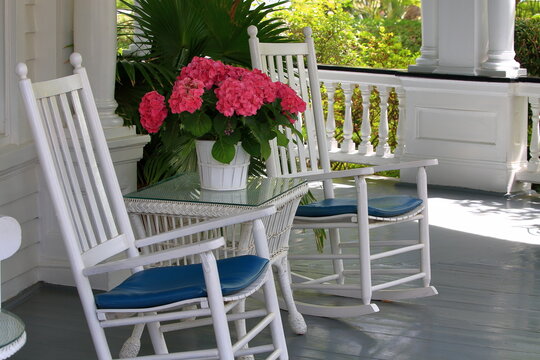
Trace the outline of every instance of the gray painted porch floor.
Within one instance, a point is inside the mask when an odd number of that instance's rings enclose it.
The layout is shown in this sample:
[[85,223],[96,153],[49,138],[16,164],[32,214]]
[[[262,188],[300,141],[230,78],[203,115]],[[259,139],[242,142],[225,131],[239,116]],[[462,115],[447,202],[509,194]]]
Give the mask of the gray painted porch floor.
[[[307,316],[308,332],[302,336],[294,335],[287,326],[286,312],[282,312],[291,359],[436,360],[493,360],[506,359],[519,360],[540,359],[540,197],[519,196],[507,201],[502,195],[452,189],[432,188],[430,192],[430,203],[433,285],[439,290],[439,296],[396,302],[378,302],[380,313],[346,319],[329,319]],[[73,288],[43,285],[3,305],[23,319],[27,326],[28,341],[24,348],[14,356],[14,360],[33,359],[53,360],[72,359],[84,360],[96,358],[76,292]],[[182,335],[170,348],[177,348],[207,342],[212,335],[211,330],[198,330]],[[308,233],[297,233],[291,241],[291,253],[307,253],[315,251]],[[396,185],[391,181],[379,181],[371,193],[411,192],[410,186]],[[411,234],[415,228],[407,225],[400,225],[390,229],[381,229],[373,234],[374,240],[397,234]],[[108,333],[115,352],[129,333],[129,329],[116,329]],[[309,264],[293,264],[293,269],[308,272],[320,272],[321,268],[314,268]],[[352,194],[349,184],[344,184],[338,191],[347,196]],[[298,294],[304,300],[315,300],[314,294]],[[417,261],[412,256],[406,256],[399,261],[406,263]],[[143,347],[149,348],[148,339],[144,337]]]

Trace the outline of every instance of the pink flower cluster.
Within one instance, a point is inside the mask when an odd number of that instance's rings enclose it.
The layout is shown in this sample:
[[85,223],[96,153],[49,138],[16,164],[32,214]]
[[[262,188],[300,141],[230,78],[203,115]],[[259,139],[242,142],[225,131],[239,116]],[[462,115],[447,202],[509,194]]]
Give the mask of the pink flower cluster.
[[200,80],[204,84],[204,88],[208,90],[225,79],[227,74],[227,70],[225,66],[222,62],[209,59],[208,58],[194,57],[190,63],[182,69],[178,79],[183,79],[188,78]]
[[[273,82],[268,76],[257,69],[251,71],[238,67],[223,64],[222,62],[200,57],[194,57],[190,63],[183,68],[173,87],[168,103],[172,113],[179,114],[185,111],[192,113],[200,109],[203,104],[203,96],[205,92],[214,88],[214,92],[217,98],[216,110],[228,117],[235,115],[242,116],[249,116],[256,115],[260,108],[266,104],[272,103],[277,99],[281,99],[282,112],[294,123],[293,114],[305,111],[307,104],[288,86],[279,82]],[[163,97],[154,91],[145,95],[139,107],[142,125],[151,133],[157,132],[167,114]]]
[[244,116],[250,116],[255,115],[264,104],[273,102],[276,98],[277,94],[275,85],[268,76],[264,74],[257,69],[250,72],[247,71],[239,78],[230,77],[224,80],[215,91],[218,100],[216,104],[216,109],[226,116],[233,116],[234,114]]
[[178,78],[175,82],[169,101],[169,105],[172,113],[179,114],[185,111],[192,113],[199,109],[203,103],[202,96],[204,92],[204,83],[198,80],[189,78]]
[[139,106],[140,120],[143,127],[150,133],[156,133],[161,126],[168,113],[165,103],[165,98],[156,91],[151,91],[144,95]]
[[292,114],[306,111],[306,103],[297,95],[295,91],[288,86],[282,83],[277,82],[275,86],[277,87],[277,97],[281,99],[281,107],[284,112],[288,112]]

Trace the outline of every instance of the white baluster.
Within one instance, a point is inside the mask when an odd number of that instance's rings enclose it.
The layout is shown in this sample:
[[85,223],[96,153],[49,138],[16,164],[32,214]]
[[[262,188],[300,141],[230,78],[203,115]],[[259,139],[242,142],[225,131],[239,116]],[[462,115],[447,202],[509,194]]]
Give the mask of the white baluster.
[[371,129],[369,109],[370,109],[370,98],[372,86],[368,85],[360,85],[362,99],[363,109],[363,114],[361,128],[361,142],[358,148],[359,154],[364,155],[369,155],[373,154],[373,147],[370,140],[371,136]]
[[406,94],[404,89],[401,87],[397,87],[395,89],[399,104],[398,107],[399,112],[397,128],[396,133],[396,139],[397,145],[395,151],[395,156],[398,157],[402,156],[405,152],[404,135],[403,133],[404,131],[406,114],[405,109]]
[[335,138],[335,132],[336,126],[335,122],[334,105],[334,98],[336,87],[336,83],[330,82],[325,82],[324,84],[326,88],[328,100],[328,104],[326,126],[326,131],[328,151],[333,152],[338,151],[338,146],[337,141]]
[[355,151],[355,144],[352,139],[353,130],[352,115],[352,95],[354,86],[350,83],[342,83],[342,88],[344,93],[345,109],[345,115],[343,127],[343,141],[341,145],[341,152],[348,153]]
[[529,97],[529,102],[531,106],[532,114],[532,130],[530,148],[530,159],[528,163],[528,171],[535,172],[540,172],[540,130],[539,126],[540,108],[540,98]]
[[389,88],[385,86],[378,86],[377,88],[379,92],[380,100],[380,111],[379,134],[379,142],[376,151],[377,156],[387,158],[391,156],[391,151],[390,147],[388,143],[388,110]]

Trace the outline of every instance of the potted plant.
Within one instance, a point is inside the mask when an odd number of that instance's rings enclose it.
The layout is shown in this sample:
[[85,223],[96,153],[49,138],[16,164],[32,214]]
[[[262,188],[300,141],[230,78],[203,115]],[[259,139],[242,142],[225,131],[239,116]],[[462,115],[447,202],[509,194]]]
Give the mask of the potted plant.
[[[201,187],[217,190],[216,179],[220,177],[230,180],[224,172],[224,164],[235,166],[246,166],[239,184],[231,185],[227,189],[239,189],[245,187],[249,155],[266,161],[271,152],[271,141],[276,140],[278,145],[287,146],[288,139],[283,132],[286,127],[301,137],[294,125],[297,119],[297,113],[305,111],[306,105],[293,89],[281,82],[273,82],[267,75],[256,69],[252,70],[225,64],[208,58],[194,57],[192,61],[182,69],[170,92],[164,95],[152,91],[145,94],[139,106],[141,124],[150,133],[159,133],[168,136],[182,130],[186,134],[196,140]],[[212,164],[222,171],[222,175],[210,174],[206,179],[207,166]],[[208,159],[204,158],[204,154],[212,156]],[[212,141],[204,144],[200,141]]]

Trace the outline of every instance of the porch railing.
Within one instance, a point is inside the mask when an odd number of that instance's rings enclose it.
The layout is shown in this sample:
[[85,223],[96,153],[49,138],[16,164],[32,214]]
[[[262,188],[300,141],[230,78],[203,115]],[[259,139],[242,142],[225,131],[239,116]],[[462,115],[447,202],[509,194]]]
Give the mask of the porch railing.
[[[334,66],[319,65],[319,79],[323,88],[323,98],[326,121],[326,137],[331,160],[345,162],[376,165],[399,161],[405,150],[404,133],[406,124],[405,105],[406,95],[401,82],[403,72],[378,69],[353,69]],[[517,81],[515,96],[523,96],[527,98],[532,112],[532,129],[529,123],[530,134],[527,146],[528,158],[527,167],[517,171],[515,180],[533,183],[540,183],[540,82],[534,78],[524,78]],[[526,116],[523,121],[527,121]]]
[[520,181],[535,183],[540,183],[540,129],[539,125],[540,113],[540,82],[532,82],[524,81],[519,84],[517,90],[517,95],[527,97],[530,106],[531,118],[529,142],[528,146],[529,154],[529,158],[526,169],[523,169],[517,174],[516,179]]
[[[331,161],[337,161],[376,165],[396,161],[403,152],[402,131],[402,124],[398,120],[405,117],[404,112],[405,94],[395,71],[362,69],[362,72],[341,70],[339,67],[319,66],[319,79],[324,87],[322,92],[327,94],[325,98],[326,130],[327,141]],[[393,120],[389,116],[391,107],[395,108],[392,110]],[[391,119],[393,126],[389,126]],[[335,98],[339,93],[339,99]]]

